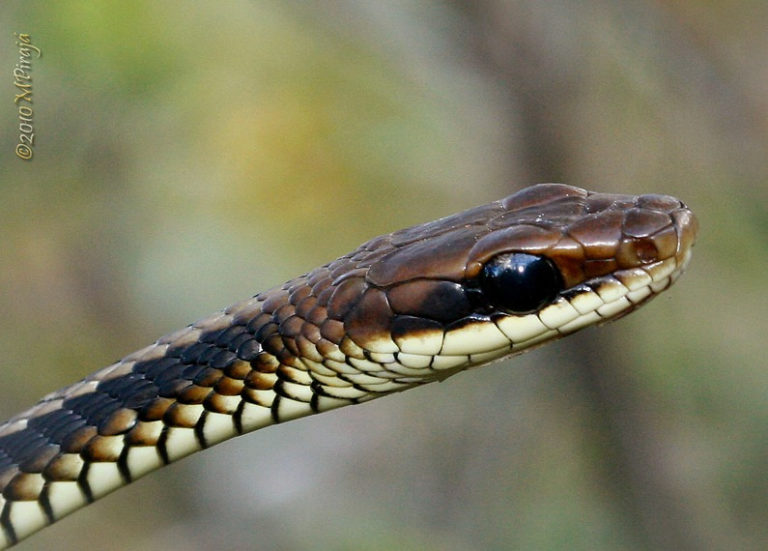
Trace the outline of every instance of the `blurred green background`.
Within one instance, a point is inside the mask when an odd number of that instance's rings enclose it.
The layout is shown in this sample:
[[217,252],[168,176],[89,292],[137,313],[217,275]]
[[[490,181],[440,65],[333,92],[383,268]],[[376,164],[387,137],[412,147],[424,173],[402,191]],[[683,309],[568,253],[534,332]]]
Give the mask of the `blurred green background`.
[[[768,3],[761,1],[656,1],[294,2],[4,1],[0,9],[0,253],[0,414],[8,417],[51,390],[63,386],[176,328],[345,253],[370,237],[502,197],[533,182],[561,181],[599,191],[668,193],[684,199],[698,214],[702,230],[689,271],[670,292],[622,322],[586,332],[526,356],[369,404],[317,416],[240,438],[166,468],[55,525],[20,545],[18,549],[364,549],[482,550],[487,549],[768,549],[768,370],[765,365],[768,166]],[[19,55],[12,32],[29,33],[44,55],[33,63],[35,154],[29,163],[14,156],[18,124],[11,74]]]

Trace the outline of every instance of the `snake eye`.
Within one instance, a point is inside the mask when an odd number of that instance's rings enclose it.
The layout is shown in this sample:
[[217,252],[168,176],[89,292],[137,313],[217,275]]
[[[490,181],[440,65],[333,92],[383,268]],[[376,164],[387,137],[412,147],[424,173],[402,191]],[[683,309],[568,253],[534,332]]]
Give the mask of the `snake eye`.
[[536,310],[545,304],[553,300],[563,287],[562,277],[558,269],[550,259],[544,257],[521,253],[505,253],[492,258],[483,268],[480,283],[486,298],[493,306],[510,313],[528,313]]

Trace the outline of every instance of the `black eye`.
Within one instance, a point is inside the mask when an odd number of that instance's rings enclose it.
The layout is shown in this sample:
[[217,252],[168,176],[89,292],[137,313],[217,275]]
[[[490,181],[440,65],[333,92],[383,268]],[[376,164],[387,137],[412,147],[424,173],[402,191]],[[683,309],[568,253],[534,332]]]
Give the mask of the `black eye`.
[[562,277],[558,269],[552,261],[544,257],[521,253],[509,253],[499,255],[490,260],[484,267],[481,276],[481,286],[487,300],[494,306],[511,313],[526,313],[534,311],[554,299],[563,287]]

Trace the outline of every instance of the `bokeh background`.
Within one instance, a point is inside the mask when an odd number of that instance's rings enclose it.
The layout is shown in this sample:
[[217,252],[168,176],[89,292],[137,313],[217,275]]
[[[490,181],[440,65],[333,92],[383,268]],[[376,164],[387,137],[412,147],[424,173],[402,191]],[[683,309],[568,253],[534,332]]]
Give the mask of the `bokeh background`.
[[[561,181],[600,191],[669,193],[683,198],[698,214],[702,229],[689,272],[664,296],[618,324],[584,332],[534,353],[399,395],[253,433],[163,469],[60,522],[20,545],[20,549],[291,549],[438,550],[531,549],[768,549],[768,370],[766,364],[766,264],[768,221],[768,3],[761,1],[654,0],[374,2],[152,2],[7,0],[0,5],[0,354],[0,413],[6,418],[42,396],[200,317],[345,253],[369,237],[487,202],[539,181]],[[44,57],[33,61],[35,153],[30,163],[14,157],[18,123],[11,76],[19,55],[12,32],[29,33]]]

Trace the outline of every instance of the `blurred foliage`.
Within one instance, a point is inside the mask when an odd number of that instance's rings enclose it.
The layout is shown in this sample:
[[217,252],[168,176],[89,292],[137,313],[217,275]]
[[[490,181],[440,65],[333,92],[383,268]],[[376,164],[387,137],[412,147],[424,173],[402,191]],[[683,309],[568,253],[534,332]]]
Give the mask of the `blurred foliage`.
[[[81,549],[83,533],[96,549],[245,549],[759,549],[768,547],[768,371],[763,357],[768,181],[768,62],[768,3],[755,1],[481,2],[239,2],[218,3],[6,0],[0,7],[0,72],[5,71],[5,100],[0,102],[0,298],[1,412],[9,416],[41,396],[198,317],[334,258],[372,236],[498,198],[533,182],[561,180],[595,190],[668,193],[683,198],[699,215],[702,230],[690,270],[672,291],[621,323],[580,335],[518,359],[357,408],[350,408],[242,437],[164,470],[44,531],[18,548]],[[19,58],[12,32],[29,33],[44,55],[33,62],[35,158],[24,163],[12,153],[19,133],[11,71]]]

